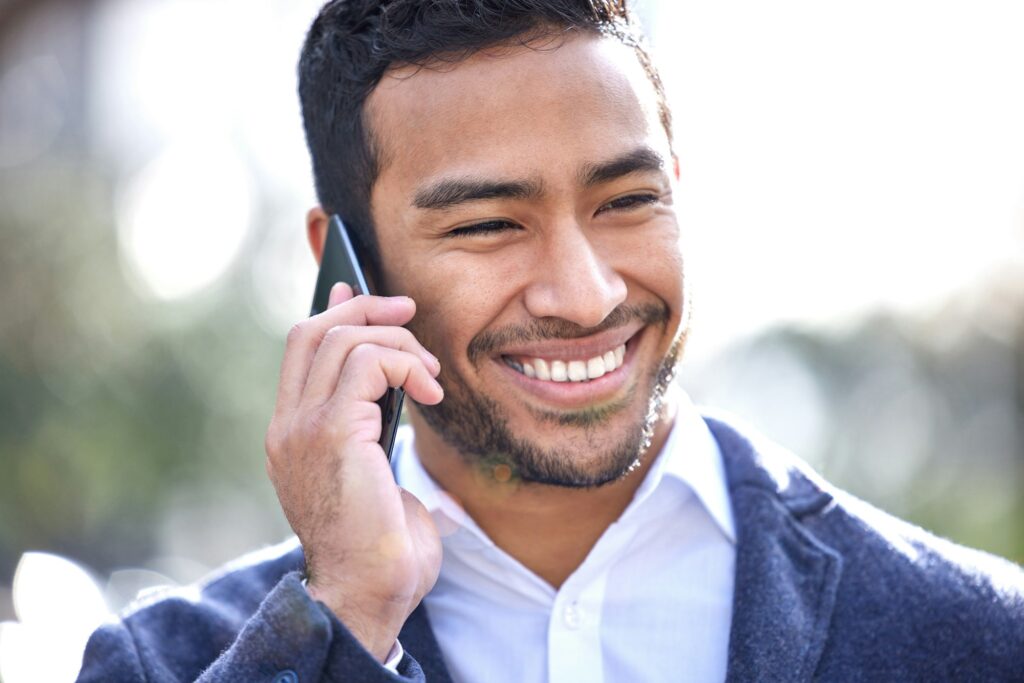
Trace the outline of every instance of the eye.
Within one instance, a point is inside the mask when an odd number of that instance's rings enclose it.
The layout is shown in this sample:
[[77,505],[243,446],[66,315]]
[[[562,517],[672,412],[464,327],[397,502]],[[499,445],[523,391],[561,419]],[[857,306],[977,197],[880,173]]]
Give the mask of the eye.
[[628,210],[656,203],[660,199],[658,195],[649,193],[633,194],[617,198],[607,203],[598,209],[598,214],[608,210]]
[[492,220],[470,225],[456,228],[446,233],[445,237],[463,237],[492,234],[508,230],[518,229],[517,225],[509,221],[501,220]]

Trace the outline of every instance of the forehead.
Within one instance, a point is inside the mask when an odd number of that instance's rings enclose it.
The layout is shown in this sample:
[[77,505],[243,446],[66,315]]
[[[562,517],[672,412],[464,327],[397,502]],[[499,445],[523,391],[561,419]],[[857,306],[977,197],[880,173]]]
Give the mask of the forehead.
[[645,144],[668,155],[668,139],[659,122],[656,93],[632,49],[614,39],[588,34],[568,34],[526,47],[518,46],[485,50],[459,62],[422,68],[404,67],[390,71],[367,100],[367,114],[382,164],[374,193],[407,186],[442,173],[529,174],[554,171],[582,160],[591,161]]

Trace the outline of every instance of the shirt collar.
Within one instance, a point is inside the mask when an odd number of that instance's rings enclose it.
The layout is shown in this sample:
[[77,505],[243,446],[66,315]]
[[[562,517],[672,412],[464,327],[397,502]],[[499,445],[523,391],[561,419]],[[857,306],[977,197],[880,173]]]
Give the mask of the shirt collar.
[[[676,480],[686,485],[698,499],[727,539],[735,545],[736,539],[735,522],[728,490],[723,458],[719,445],[699,412],[685,393],[681,389],[678,393],[678,408],[674,425],[648,478],[657,482],[666,478]],[[655,474],[655,468],[660,468],[661,474]]]
[[[686,394],[680,390],[677,394],[677,413],[673,428],[625,514],[637,508],[667,480],[680,482],[694,494],[728,540],[735,545],[736,540],[735,523],[728,492],[722,456],[719,446],[703,419]],[[462,528],[487,545],[494,545],[462,507],[433,480],[422,465],[415,451],[412,427],[404,426],[399,429],[394,450],[393,463],[397,483],[418,498],[434,519],[442,536],[447,538]]]

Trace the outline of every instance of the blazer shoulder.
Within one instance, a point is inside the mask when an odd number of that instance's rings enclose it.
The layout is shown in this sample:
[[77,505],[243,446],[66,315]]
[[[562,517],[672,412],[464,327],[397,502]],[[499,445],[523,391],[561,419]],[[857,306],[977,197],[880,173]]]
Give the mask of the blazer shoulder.
[[962,546],[885,512],[846,492],[833,489],[833,503],[805,522],[821,539],[841,552],[845,569],[851,570],[851,580],[857,578],[859,584],[871,579],[885,579],[884,588],[890,600],[896,591],[915,594],[932,614],[942,605],[967,610],[963,616],[996,617],[1001,613],[1015,618],[1019,628],[1024,629],[1024,570],[1013,562],[982,551]]
[[256,611],[263,600],[285,575],[304,568],[304,556],[296,538],[285,542],[249,553],[225,565],[195,584],[181,587],[158,588],[141,595],[125,609],[121,617],[130,624],[160,620],[167,611],[186,605],[196,610],[218,616],[226,622],[246,619]]
[[[86,651],[86,661],[119,657],[149,678],[151,673],[159,672],[158,680],[192,680],[222,653],[229,648],[269,594],[289,574],[304,568],[304,559],[297,541],[292,540],[247,555],[231,563],[194,585],[153,590],[142,595],[126,608],[117,619],[94,632]],[[99,669],[105,675],[114,670],[125,671],[128,667],[103,667]]]
[[881,589],[905,581],[928,586],[940,596],[976,597],[1015,609],[1018,617],[1024,595],[1024,570],[1010,561],[951,542],[881,510],[826,481],[805,462],[747,427],[739,427],[734,419],[708,417],[707,421],[722,450],[734,504],[739,489],[753,489],[776,501],[788,516],[823,543],[839,552],[847,579],[885,574],[890,580]]
[[[814,542],[839,562],[840,569],[829,627],[828,647],[823,661],[857,663],[884,678],[894,675],[894,666],[911,678],[925,669],[942,678],[1002,680],[1019,666],[1024,648],[1024,570],[1012,562],[953,543],[887,513],[830,484],[797,457],[732,419],[705,417],[722,450],[730,490],[742,537],[744,524],[757,524],[750,511],[776,520]],[[780,526],[760,524],[761,533]]]
[[1024,652],[1024,570],[1012,562],[981,551],[961,546],[884,512],[845,492],[833,491],[834,503],[804,523],[822,540],[840,553],[843,565],[830,631],[832,648],[853,653],[872,653],[874,661],[907,667],[905,673],[928,671],[940,678],[963,680],[1005,680],[1008,675],[1018,675]]

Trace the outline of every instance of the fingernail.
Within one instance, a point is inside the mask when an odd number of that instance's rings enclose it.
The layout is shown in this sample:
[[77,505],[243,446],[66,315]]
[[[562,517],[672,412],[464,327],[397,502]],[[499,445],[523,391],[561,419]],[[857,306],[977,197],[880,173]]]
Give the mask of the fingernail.
[[[332,307],[338,304],[341,299],[346,296],[346,288],[348,288],[347,284],[343,282],[336,282],[332,287],[328,297],[329,301],[329,307]],[[349,287],[349,291],[351,291]]]

